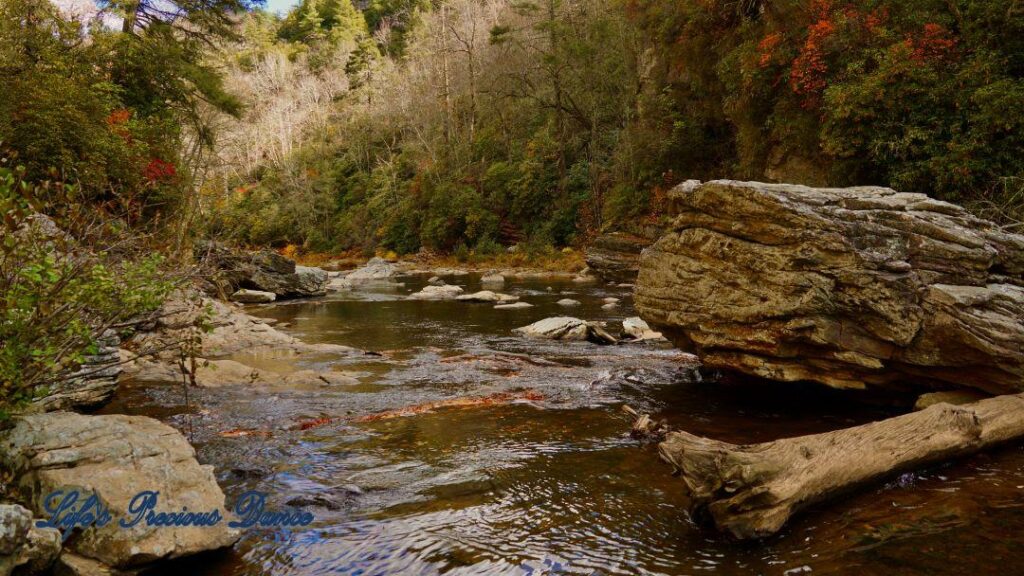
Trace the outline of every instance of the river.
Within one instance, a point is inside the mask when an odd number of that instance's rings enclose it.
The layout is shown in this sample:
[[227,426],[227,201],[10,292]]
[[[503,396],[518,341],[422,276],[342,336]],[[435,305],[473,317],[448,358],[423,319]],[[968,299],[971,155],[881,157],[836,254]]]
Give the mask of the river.
[[[551,279],[512,280],[502,289],[536,306],[520,310],[496,310],[489,304],[404,300],[426,280],[413,276],[392,285],[246,309],[307,341],[343,344],[374,352],[354,358],[247,353],[232,357],[269,370],[340,370],[359,378],[359,385],[291,388],[242,385],[190,391],[187,404],[180,387],[128,382],[105,411],[154,416],[190,435],[202,463],[212,464],[230,502],[249,489],[269,493],[269,506],[301,505],[316,516],[310,528],[288,532],[250,529],[233,549],[165,566],[161,573],[222,575],[397,574],[891,574],[1007,574],[1024,565],[1024,448],[1018,445],[900,477],[799,515],[781,534],[757,543],[737,543],[688,518],[682,486],[652,448],[629,438],[622,403],[664,418],[674,427],[732,442],[754,442],[845,427],[897,414],[897,409],[862,402],[857,394],[818,387],[723,379],[700,371],[694,358],[659,342],[611,346],[524,339],[510,330],[549,316],[564,315],[607,321],[610,329],[634,313],[629,289]],[[480,406],[446,408],[388,419],[373,416],[407,406],[465,397],[519,398]],[[472,291],[479,288],[478,275],[448,278]],[[582,303],[568,310],[555,302],[570,297]],[[608,296],[622,300],[613,311],[601,307]]]

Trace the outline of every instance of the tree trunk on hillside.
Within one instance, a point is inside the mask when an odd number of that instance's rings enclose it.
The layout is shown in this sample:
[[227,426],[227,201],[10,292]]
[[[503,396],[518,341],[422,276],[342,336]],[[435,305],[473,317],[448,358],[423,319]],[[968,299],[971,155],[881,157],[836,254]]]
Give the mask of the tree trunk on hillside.
[[691,493],[693,513],[709,515],[718,528],[742,539],[763,537],[778,532],[793,513],[810,505],[892,473],[977,452],[1000,443],[1024,437],[1024,394],[999,396],[960,406],[937,404],[921,411],[851,428],[751,445],[736,445],[700,437],[684,432],[671,432],[659,446],[661,457],[676,467]]

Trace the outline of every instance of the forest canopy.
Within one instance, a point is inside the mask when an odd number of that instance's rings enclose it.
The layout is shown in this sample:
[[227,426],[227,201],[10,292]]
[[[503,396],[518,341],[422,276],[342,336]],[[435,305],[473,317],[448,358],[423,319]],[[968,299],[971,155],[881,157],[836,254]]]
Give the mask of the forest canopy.
[[296,245],[309,250],[496,251],[515,242],[540,247],[580,244],[604,229],[628,228],[659,220],[665,190],[685,179],[735,178],[826,185],[877,184],[961,202],[1005,223],[1020,221],[1024,185],[1024,7],[998,0],[864,0],[742,0],[659,2],[635,0],[301,0],[286,15],[271,14],[244,0],[102,3],[108,18],[83,22],[65,16],[45,0],[14,0],[4,3],[0,34],[4,73],[0,82],[0,141],[27,165],[29,179],[54,168],[100,202],[121,202],[146,221],[188,205],[200,226],[191,231],[254,245]]

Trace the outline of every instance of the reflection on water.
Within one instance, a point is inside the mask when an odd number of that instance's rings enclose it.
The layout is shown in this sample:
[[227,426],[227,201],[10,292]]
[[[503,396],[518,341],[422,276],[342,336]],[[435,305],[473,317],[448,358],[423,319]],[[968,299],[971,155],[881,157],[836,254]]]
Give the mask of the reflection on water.
[[[496,310],[485,304],[404,301],[404,295],[421,287],[423,278],[407,278],[403,286],[254,309],[255,313],[290,325],[285,329],[309,341],[342,343],[381,354],[341,360],[327,356],[239,355],[235,358],[277,372],[297,369],[342,370],[359,378],[359,385],[305,389],[233,387],[195,391],[187,410],[176,387],[127,385],[109,409],[150,415],[192,432],[202,462],[213,464],[230,501],[250,488],[270,493],[270,506],[302,505],[315,513],[313,528],[295,532],[248,532],[234,549],[173,564],[166,573],[227,574],[787,574],[1004,574],[1024,571],[1024,450],[1017,446],[898,478],[798,517],[783,534],[759,543],[737,543],[691,523],[680,484],[658,460],[652,447],[640,447],[623,434],[630,425],[618,409],[623,402],[667,418],[674,427],[735,442],[754,442],[845,427],[891,415],[893,410],[861,404],[855,393],[753,382],[716,382],[701,376],[691,357],[661,345],[598,346],[587,343],[558,343],[512,338],[510,329],[560,313],[615,323],[633,313],[628,291],[553,281],[512,282],[504,289],[536,305],[525,310]],[[540,391],[543,401],[440,411],[359,424],[359,416],[424,402],[522,389]],[[296,422],[329,417],[329,424],[299,431]],[[610,312],[600,308],[607,295],[623,299],[619,308]],[[222,438],[220,431],[259,430],[261,435]],[[567,296],[583,302],[567,311],[554,303]],[[476,277],[469,277],[467,289],[477,290]]]

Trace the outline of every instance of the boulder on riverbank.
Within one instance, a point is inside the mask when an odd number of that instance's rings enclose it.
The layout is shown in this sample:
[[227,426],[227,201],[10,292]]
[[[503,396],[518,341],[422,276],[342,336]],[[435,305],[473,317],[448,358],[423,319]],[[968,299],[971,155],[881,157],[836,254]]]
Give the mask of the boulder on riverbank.
[[0,463],[14,474],[13,490],[36,514],[45,515],[45,497],[56,490],[79,490],[83,498],[95,494],[108,509],[114,521],[102,527],[89,527],[66,542],[71,551],[116,568],[135,567],[163,559],[175,558],[229,546],[237,540],[239,534],[223,521],[214,526],[149,526],[142,522],[130,528],[120,526],[117,519],[132,518],[128,505],[137,493],[148,490],[159,491],[159,510],[179,511],[186,507],[189,511],[204,513],[216,510],[225,517],[225,497],[215,480],[212,467],[199,465],[192,447],[178,431],[151,418],[121,415],[88,416],[67,412],[53,412],[15,418],[13,427],[0,436]]
[[273,293],[279,299],[321,296],[327,293],[328,273],[320,268],[300,266],[290,259],[271,250],[262,250],[252,254],[236,251],[220,243],[210,242],[200,247],[199,256],[215,269],[209,280],[211,292],[226,297],[242,289],[248,289]]
[[957,206],[915,194],[874,187],[819,189],[790,185],[716,181],[697,186],[673,199],[677,215],[669,231],[643,254],[636,290],[636,306],[641,315],[680,347],[698,353],[706,366],[733,370],[781,381],[812,380],[839,388],[923,386],[937,388],[972,387],[995,394],[1024,390],[1024,236],[1006,232]]

